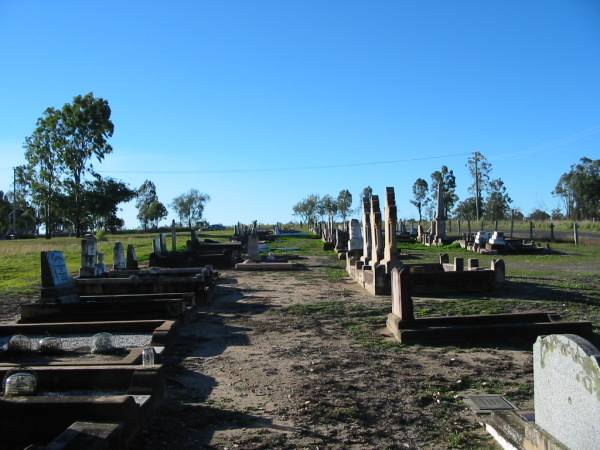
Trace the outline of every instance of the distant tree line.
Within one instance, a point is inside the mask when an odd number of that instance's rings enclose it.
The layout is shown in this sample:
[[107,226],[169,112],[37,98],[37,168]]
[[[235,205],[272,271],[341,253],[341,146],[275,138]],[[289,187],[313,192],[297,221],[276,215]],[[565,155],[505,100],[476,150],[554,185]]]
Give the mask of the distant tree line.
[[[125,182],[108,177],[103,177],[95,171],[94,162],[100,162],[114,150],[108,141],[114,131],[110,107],[107,101],[90,93],[74,97],[72,103],[67,103],[60,108],[49,107],[44,111],[31,135],[24,139],[25,163],[15,169],[15,183],[17,187],[11,192],[0,192],[0,237],[14,231],[23,234],[38,234],[40,227],[44,226],[46,238],[50,238],[54,232],[72,232],[79,237],[85,232],[102,229],[113,233],[124,226],[123,220],[117,216],[119,204],[135,199],[140,223],[144,229],[155,228],[168,214],[167,208],[158,199],[156,187],[152,181],[146,180],[139,189],[133,189]],[[205,203],[211,198],[207,195],[194,189],[173,199],[172,206],[182,222],[191,227],[202,218]]]
[[326,219],[333,220],[339,216],[344,222],[352,212],[352,194],[346,189],[339,191],[337,198],[335,198],[330,195],[319,196],[314,194],[310,195],[293,206],[293,212],[295,216],[299,217],[301,221],[309,225],[313,225]]
[[411,203],[416,207],[420,221],[425,217],[431,220],[437,199],[438,183],[443,181],[444,191],[444,204],[448,218],[452,216],[458,219],[478,221],[484,219],[492,221],[513,218],[518,220],[527,218],[536,221],[569,219],[574,220],[591,219],[600,217],[600,160],[592,160],[588,158],[581,158],[580,163],[572,166],[570,171],[561,176],[552,194],[561,198],[564,204],[564,215],[560,208],[553,209],[550,213],[538,208],[534,209],[527,217],[517,208],[511,208],[512,200],[502,179],[491,177],[492,165],[482,153],[474,152],[468,159],[466,165],[469,170],[471,180],[468,190],[470,196],[461,201],[456,194],[456,180],[452,170],[445,166],[431,174],[431,183],[420,177],[413,183]]

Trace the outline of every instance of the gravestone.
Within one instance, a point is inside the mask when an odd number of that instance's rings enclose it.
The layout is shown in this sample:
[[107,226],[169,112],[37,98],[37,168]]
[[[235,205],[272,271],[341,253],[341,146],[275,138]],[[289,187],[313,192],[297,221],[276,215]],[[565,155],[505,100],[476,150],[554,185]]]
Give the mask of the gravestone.
[[348,251],[359,251],[363,249],[363,243],[360,225],[360,222],[356,219],[352,219],[350,222],[349,238],[348,245]]
[[588,341],[575,334],[539,336],[533,347],[534,369],[534,390],[535,424],[571,450],[579,450],[600,449],[600,351]]
[[138,270],[139,268],[137,257],[134,246],[130,243],[127,248],[127,252],[126,269],[129,270]]
[[106,271],[106,267],[104,261],[104,255],[102,252],[98,252],[97,255],[97,260],[95,272],[96,276],[98,276],[103,275]]
[[393,187],[386,187],[386,202],[384,208],[384,229],[385,233],[384,240],[384,255],[382,263],[385,265],[387,274],[391,269],[391,268],[398,264],[398,257],[396,231],[397,225],[397,208],[395,200],[395,193]]
[[80,277],[92,277],[96,276],[97,252],[97,241],[94,235],[90,234],[86,234],[84,238],[81,241],[81,252]]
[[167,249],[166,238],[165,233],[161,233],[163,232],[159,233],[159,234],[160,254],[165,255],[167,254]]
[[338,252],[345,252],[347,249],[348,237],[347,232],[341,229],[336,229],[335,232],[336,242],[335,240],[335,245],[334,249]]
[[254,262],[261,262],[259,250],[258,237],[256,232],[254,229],[248,237],[247,246],[248,259]]
[[432,234],[434,235],[436,243],[442,244],[446,237],[446,214],[444,200],[444,191],[443,182],[439,180],[438,184],[437,199],[437,205],[435,217],[435,233],[432,227]]
[[65,262],[63,252],[57,251],[46,251],[41,253],[42,298],[42,302],[50,300],[59,303],[74,303],[79,302],[79,297],[76,293],[74,284]]
[[449,255],[446,253],[442,254],[440,254],[438,258],[439,264],[442,264],[449,263]]
[[127,268],[125,257],[124,249],[123,245],[120,241],[116,241],[113,248],[113,270],[123,270]]
[[384,245],[382,231],[382,220],[378,195],[371,195],[370,204],[371,215],[370,213],[371,228],[372,248],[371,261],[370,265],[375,266],[379,265],[382,262],[384,254]]
[[363,200],[362,228],[363,244],[363,254],[361,258],[363,265],[369,265],[371,259],[372,241],[371,230],[370,207],[370,202],[368,197],[364,197]]
[[158,256],[162,255],[160,239],[158,236],[157,238],[153,238],[152,243],[153,249],[153,253]]

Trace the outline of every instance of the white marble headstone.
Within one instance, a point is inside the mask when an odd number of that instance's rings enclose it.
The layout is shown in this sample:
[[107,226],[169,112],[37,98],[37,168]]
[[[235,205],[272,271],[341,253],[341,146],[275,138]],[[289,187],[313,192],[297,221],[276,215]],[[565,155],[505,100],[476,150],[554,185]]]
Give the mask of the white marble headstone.
[[588,341],[576,335],[550,335],[538,337],[533,349],[534,363],[534,389],[535,423],[571,450],[583,450],[600,449],[600,351]]

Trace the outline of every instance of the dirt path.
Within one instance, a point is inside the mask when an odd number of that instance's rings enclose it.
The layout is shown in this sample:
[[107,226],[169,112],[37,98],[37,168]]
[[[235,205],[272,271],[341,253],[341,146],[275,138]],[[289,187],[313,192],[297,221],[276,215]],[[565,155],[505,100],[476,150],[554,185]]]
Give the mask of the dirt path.
[[526,399],[531,389],[531,360],[528,352],[504,350],[414,347],[404,347],[382,338],[383,319],[390,306],[387,297],[371,297],[353,283],[340,277],[334,261],[326,257],[312,257],[304,261],[308,270],[299,272],[224,272],[221,286],[213,303],[200,312],[196,321],[185,327],[168,362],[167,400],[134,444],[134,448],[235,448],[248,449],[271,448],[402,448],[485,448],[490,445],[459,397],[469,391],[500,391],[514,398],[520,391]]

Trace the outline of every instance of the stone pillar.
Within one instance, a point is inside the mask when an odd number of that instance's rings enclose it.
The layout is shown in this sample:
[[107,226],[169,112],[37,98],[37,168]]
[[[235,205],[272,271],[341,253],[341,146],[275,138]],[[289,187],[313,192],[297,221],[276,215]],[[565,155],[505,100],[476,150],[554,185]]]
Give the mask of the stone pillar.
[[414,313],[413,302],[408,289],[408,284],[409,270],[406,266],[401,268],[395,267],[391,269],[391,282],[392,304],[392,313],[403,321],[410,321],[414,320]]
[[397,209],[395,199],[394,187],[386,187],[386,202],[384,208],[384,223],[385,239],[383,263],[385,266],[387,274],[398,262],[397,239],[396,235],[397,219]]
[[81,258],[80,277],[93,277],[96,275],[97,253],[97,241],[94,235],[90,234],[86,234],[84,238],[81,241]]
[[360,222],[356,219],[352,219],[350,222],[349,233],[348,248],[347,246],[349,252],[355,251],[359,251],[363,249],[363,242],[361,233]]
[[126,266],[127,270],[138,270],[139,266],[134,246],[130,243],[127,247],[127,257]]
[[379,264],[383,260],[384,252],[384,247],[382,231],[382,220],[380,208],[379,199],[377,195],[372,195],[370,201],[371,212],[370,216],[371,224],[372,250],[371,261],[370,265],[375,266]]
[[113,270],[122,270],[126,269],[126,263],[124,251],[124,247],[120,241],[116,241],[113,248]]
[[445,210],[444,197],[445,196],[443,182],[440,180],[438,183],[437,201],[437,205],[435,217],[435,224],[436,224],[434,236],[435,236],[435,241],[442,243],[446,238],[446,219],[447,219]]
[[454,260],[454,271],[458,272],[462,272],[464,269],[464,259],[461,257],[455,257]]
[[369,265],[371,259],[372,241],[371,230],[370,207],[370,203],[368,198],[363,198],[362,230],[363,242],[363,254],[361,258],[363,265]]

